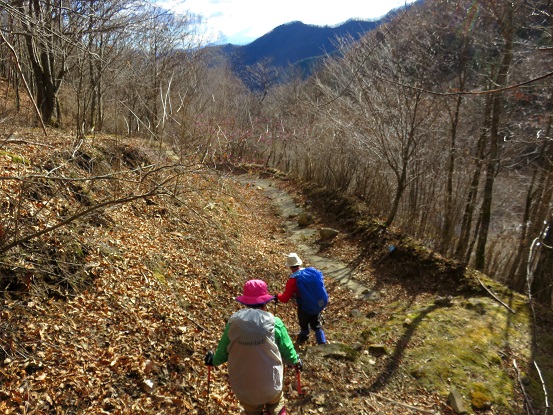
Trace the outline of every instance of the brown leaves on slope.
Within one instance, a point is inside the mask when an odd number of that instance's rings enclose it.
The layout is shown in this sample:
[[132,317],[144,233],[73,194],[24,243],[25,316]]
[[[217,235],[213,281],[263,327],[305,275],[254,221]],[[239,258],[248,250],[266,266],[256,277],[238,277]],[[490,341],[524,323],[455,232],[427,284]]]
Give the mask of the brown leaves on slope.
[[[178,176],[179,197],[152,197],[112,206],[19,248],[16,255],[0,258],[0,271],[5,290],[0,309],[0,413],[51,414],[204,414],[239,413],[238,406],[228,386],[226,366],[212,369],[208,393],[208,371],[203,362],[205,352],[216,347],[227,317],[240,307],[233,298],[241,292],[243,283],[250,278],[265,278],[272,293],[283,288],[288,274],[283,265],[285,253],[296,250],[281,228],[281,218],[275,215],[262,190],[202,169]],[[304,348],[300,350],[306,367],[300,378],[305,395],[297,396],[293,370],[285,373],[285,389],[291,413],[380,414],[451,413],[444,399],[432,391],[418,388],[404,366],[405,353],[381,358],[363,357],[363,362],[314,357]],[[332,305],[325,311],[327,336],[331,342],[344,342],[353,347],[360,341],[359,324],[352,309],[382,325],[395,316],[386,311],[389,304],[431,303],[431,295],[413,291],[412,282],[372,272],[371,263],[362,261],[356,268],[356,278],[371,286],[377,286],[382,297],[378,303],[368,303],[353,299],[344,287],[327,280]],[[72,138],[53,133],[47,145],[34,145],[36,132],[22,131],[18,143],[4,143],[2,150],[10,154],[0,158],[0,175],[30,174],[55,161],[63,161],[64,148],[72,146]],[[80,160],[110,159],[171,164],[175,162],[127,138],[123,144],[109,137],[97,137],[82,144]],[[25,226],[41,226],[63,214],[68,204],[76,202],[74,189],[64,187],[48,205],[43,200],[50,195],[36,181],[21,207],[31,215],[23,217]],[[365,247],[341,236],[322,253],[345,261],[358,258]],[[91,190],[91,201],[120,192],[133,192],[132,181],[108,182]],[[292,337],[298,327],[293,305],[271,305],[270,311],[282,317]],[[68,163],[59,168],[68,177],[84,177],[91,163]],[[383,342],[392,349],[402,341],[402,330],[391,330]],[[0,180],[1,202],[15,193],[8,180]],[[63,282],[78,274],[85,277],[81,287]],[[382,388],[370,388],[384,378]],[[407,346],[418,347],[415,339]]]
[[[41,238],[38,244],[48,250],[70,250],[70,246],[55,241],[74,241],[76,246],[85,247],[82,262],[72,264],[71,269],[89,274],[89,283],[84,291],[59,290],[61,295],[46,297],[44,287],[49,278],[35,268],[27,292],[5,292],[1,307],[0,336],[0,412],[35,414],[72,413],[86,414],[109,413],[125,414],[146,413],[221,413],[237,407],[226,381],[226,370],[213,369],[209,397],[207,393],[207,370],[203,363],[204,352],[215,347],[229,314],[239,306],[233,301],[246,280],[253,277],[267,277],[272,290],[280,289],[281,281],[274,281],[282,272],[283,235],[278,230],[278,220],[259,191],[206,171],[181,177],[180,185],[187,189],[178,200],[157,197],[112,207],[102,212],[98,221],[93,224],[81,221]],[[18,143],[5,148],[33,162],[23,165],[5,156],[0,166],[3,176],[11,169],[34,169],[48,153],[46,147]],[[28,209],[39,209],[41,200],[25,200]],[[32,266],[33,253],[21,249],[25,262]],[[66,166],[66,174],[83,175],[82,171]],[[124,191],[125,182],[118,182],[118,186]],[[84,146],[82,151],[94,151]]]

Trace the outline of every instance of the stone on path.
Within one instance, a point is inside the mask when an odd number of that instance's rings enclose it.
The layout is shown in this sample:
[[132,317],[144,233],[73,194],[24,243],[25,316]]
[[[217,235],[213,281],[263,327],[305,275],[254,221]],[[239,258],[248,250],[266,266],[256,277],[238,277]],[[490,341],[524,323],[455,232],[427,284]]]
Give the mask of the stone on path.
[[450,405],[455,412],[455,413],[460,414],[466,414],[466,410],[463,403],[463,399],[460,393],[454,388],[452,388],[449,395],[449,401]]
[[346,344],[337,342],[339,343],[331,343],[323,345],[311,346],[306,350],[306,356],[312,356],[316,355],[322,357],[330,359],[341,360],[354,361],[359,357],[359,352],[350,346]]
[[297,218],[298,225],[304,227],[308,226],[313,223],[313,216],[309,213],[303,212],[299,214]]
[[321,239],[325,240],[329,240],[335,238],[339,233],[340,232],[336,230],[331,228],[321,228],[319,232],[320,236]]

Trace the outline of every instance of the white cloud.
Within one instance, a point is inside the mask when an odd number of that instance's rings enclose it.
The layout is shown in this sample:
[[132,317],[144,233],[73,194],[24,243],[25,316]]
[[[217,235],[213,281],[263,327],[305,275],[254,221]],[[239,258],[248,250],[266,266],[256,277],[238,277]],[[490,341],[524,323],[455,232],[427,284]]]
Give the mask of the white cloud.
[[[219,34],[223,37],[223,43],[246,44],[264,35],[279,25],[293,21],[300,21],[306,24],[323,25],[335,25],[352,18],[369,19],[378,18],[384,15],[390,10],[405,5],[406,0],[341,0],[330,2],[324,2],[320,0],[279,0],[275,1],[261,0],[188,0],[173,7],[175,11],[184,11],[203,16],[212,40]],[[408,4],[415,0],[407,0]]]

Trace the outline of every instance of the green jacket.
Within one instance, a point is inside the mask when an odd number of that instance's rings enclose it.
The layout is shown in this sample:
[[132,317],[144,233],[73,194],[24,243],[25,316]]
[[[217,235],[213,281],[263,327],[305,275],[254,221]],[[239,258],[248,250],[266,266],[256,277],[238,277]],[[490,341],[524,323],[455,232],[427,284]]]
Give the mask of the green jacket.
[[264,310],[249,308],[244,308],[233,314],[227,323],[213,359],[213,364],[217,366],[228,361],[229,380],[232,389],[239,401],[254,405],[264,404],[272,400],[282,391],[283,369],[283,363],[294,364],[298,362],[298,356],[284,324],[281,319]]

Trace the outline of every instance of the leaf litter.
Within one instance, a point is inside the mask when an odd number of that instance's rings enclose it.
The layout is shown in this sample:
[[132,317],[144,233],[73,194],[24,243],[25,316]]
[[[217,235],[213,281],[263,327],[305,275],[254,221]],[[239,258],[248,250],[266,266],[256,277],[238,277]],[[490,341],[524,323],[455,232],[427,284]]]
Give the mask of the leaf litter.
[[[239,406],[229,388],[226,366],[212,369],[208,394],[207,370],[202,361],[207,350],[215,348],[227,318],[240,307],[234,300],[245,281],[253,277],[266,280],[272,293],[283,289],[288,274],[283,265],[285,254],[296,250],[284,231],[279,217],[261,190],[234,180],[227,174],[201,169],[182,178],[187,191],[179,201],[157,197],[147,200],[140,199],[101,211],[94,222],[84,220],[40,238],[41,246],[56,246],[58,250],[83,250],[80,261],[67,268],[88,276],[82,284],[61,284],[46,277],[49,269],[32,266],[37,252],[18,248],[19,261],[30,267],[24,284],[7,286],[2,301],[0,327],[0,412],[7,414],[103,414],[208,414],[239,413]],[[290,413],[370,414],[453,413],[442,390],[414,378],[414,365],[431,358],[416,356],[417,349],[436,341],[414,332],[405,336],[410,323],[428,317],[435,293],[421,290],[414,293],[397,272],[403,264],[389,264],[388,273],[376,274],[374,258],[364,257],[356,266],[356,278],[378,289],[382,296],[375,302],[354,300],[346,289],[333,281],[326,280],[333,303],[325,313],[325,326],[330,343],[343,343],[352,347],[354,359],[320,356],[312,344],[298,348],[306,366],[301,375],[302,396],[297,393],[297,380],[293,370],[286,370],[285,387]],[[51,147],[20,143],[6,146],[4,150],[19,157],[0,157],[0,170],[3,176],[33,174],[51,159]],[[352,262],[363,250],[364,242],[342,235],[330,246],[320,246],[324,254]],[[46,195],[26,200],[26,212],[43,212],[33,220],[50,220],[63,210],[63,198],[45,205]],[[82,147],[82,151],[104,157],[115,150],[112,137],[99,136]],[[297,329],[295,313],[291,305],[278,305],[269,310],[282,317],[292,336]],[[171,163],[138,140],[126,139],[126,145],[135,147],[158,163]],[[306,196],[290,182],[274,176],[275,183],[293,192],[299,203],[306,203]],[[71,138],[52,131],[49,145],[62,149],[70,146]],[[371,356],[369,346],[377,341],[392,350],[389,355]],[[62,164],[65,175],[85,176],[81,167],[68,163]],[[35,130],[23,130],[18,134],[30,143],[43,141]],[[3,195],[12,192],[17,183],[2,179],[0,184]],[[14,256],[2,258],[2,272],[8,275]],[[521,408],[520,393],[512,392],[511,408]],[[508,413],[504,406],[479,413]],[[522,355],[527,346],[520,343],[520,350],[507,355]],[[116,189],[102,188],[96,191],[104,195]],[[132,185],[118,182],[120,192]],[[330,214],[326,224],[335,225]],[[434,370],[428,360],[424,368]],[[507,360],[500,356],[498,365]]]

